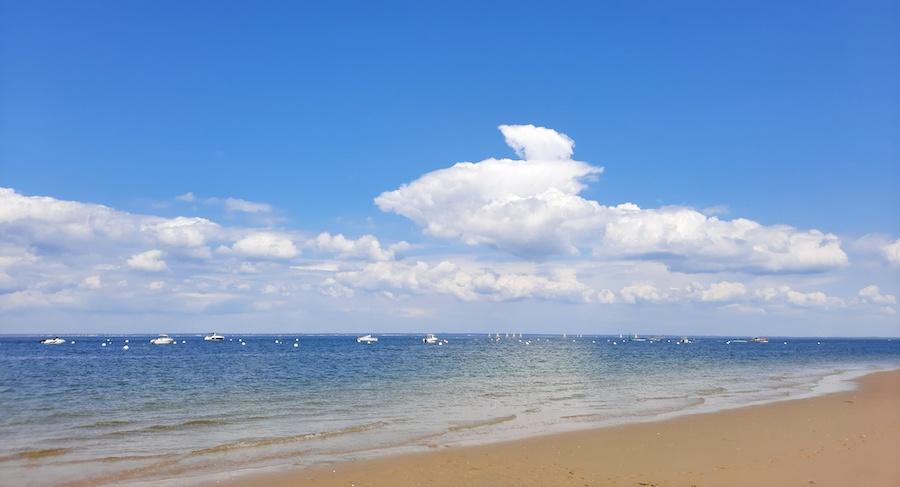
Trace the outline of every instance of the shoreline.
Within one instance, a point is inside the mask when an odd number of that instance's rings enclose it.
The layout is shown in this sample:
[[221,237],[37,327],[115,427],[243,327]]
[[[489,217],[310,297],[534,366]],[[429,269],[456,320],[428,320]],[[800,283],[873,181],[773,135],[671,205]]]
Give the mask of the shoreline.
[[900,485],[900,464],[894,456],[900,449],[900,370],[872,373],[856,379],[856,390],[652,421],[548,435],[474,446],[442,447],[429,451],[358,460],[343,460],[328,464],[266,472],[235,472],[199,485],[240,487],[305,485],[329,487],[434,486],[566,486],[645,485],[663,486],[848,485]]

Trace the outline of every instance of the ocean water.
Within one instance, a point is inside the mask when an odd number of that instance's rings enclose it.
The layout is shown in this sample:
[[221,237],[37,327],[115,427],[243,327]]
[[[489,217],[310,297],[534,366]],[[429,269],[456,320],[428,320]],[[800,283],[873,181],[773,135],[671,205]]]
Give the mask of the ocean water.
[[731,342],[724,338],[702,337],[683,345],[675,339],[640,342],[608,336],[490,336],[484,335],[441,335],[442,345],[423,345],[421,335],[378,335],[378,343],[357,343],[355,336],[261,335],[227,336],[224,342],[206,342],[201,335],[175,335],[176,345],[150,345],[150,336],[67,336],[64,345],[41,345],[40,337],[0,336],[0,486],[101,484],[186,485],[212,482],[226,474],[316,465],[351,458],[361,458],[447,446],[473,444],[732,408],[850,389],[852,379],[874,371],[900,368],[900,340],[771,338],[768,343]]

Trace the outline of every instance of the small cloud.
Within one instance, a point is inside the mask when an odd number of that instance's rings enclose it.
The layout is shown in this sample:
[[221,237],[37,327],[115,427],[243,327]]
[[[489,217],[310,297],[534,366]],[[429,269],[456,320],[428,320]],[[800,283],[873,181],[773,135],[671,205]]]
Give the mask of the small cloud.
[[204,199],[202,203],[209,205],[223,205],[228,212],[259,213],[270,213],[274,210],[271,205],[263,203],[252,202],[236,198],[232,198],[230,197],[225,199],[214,197]]
[[327,232],[323,232],[314,239],[307,242],[307,246],[321,252],[332,252],[337,254],[339,258],[352,259],[363,259],[375,261],[386,261],[394,259],[394,250],[405,250],[409,248],[409,243],[401,242],[385,250],[374,236],[366,235],[356,240],[348,239],[341,234],[333,235]]
[[560,160],[569,159],[573,153],[574,141],[566,135],[544,127],[538,127],[530,125],[502,125],[498,127],[504,136],[506,142],[522,160]]
[[845,302],[840,298],[828,296],[824,293],[820,291],[805,293],[795,291],[788,286],[779,286],[777,289],[772,287],[762,288],[755,291],[755,297],[761,301],[782,304],[787,304],[795,307],[810,308],[816,307],[825,308],[840,308],[845,306]]
[[858,296],[862,302],[868,302],[883,305],[889,305],[896,304],[897,301],[895,295],[881,295],[879,286],[871,285],[859,291]]
[[226,210],[234,212],[257,213],[268,213],[272,212],[272,206],[264,203],[257,203],[234,198],[227,198],[225,201],[225,206]]
[[744,296],[747,292],[745,285],[741,283],[735,282],[722,281],[710,284],[708,289],[702,289],[697,293],[701,301],[708,302],[716,302],[731,301]]
[[631,304],[635,304],[640,301],[657,303],[669,301],[671,297],[668,293],[659,291],[654,285],[647,283],[643,283],[624,287],[620,292],[621,299],[625,302]]
[[167,268],[166,262],[161,259],[163,252],[160,250],[152,250],[133,255],[127,262],[130,267],[151,272],[158,272],[165,271]]
[[728,205],[715,205],[702,210],[701,213],[707,216],[727,215],[730,213],[730,209]]
[[100,276],[91,276],[84,278],[79,287],[90,289],[99,289],[102,287],[101,280]]
[[266,232],[260,232],[243,238],[234,243],[231,250],[237,253],[245,256],[261,258],[289,259],[298,256],[300,252],[289,238]]
[[192,202],[196,200],[195,196],[193,192],[188,192],[186,193],[175,197],[176,200],[187,202]]
[[604,304],[613,304],[617,302],[617,298],[613,292],[607,289],[604,289],[597,294],[597,299],[599,303]]
[[900,266],[900,238],[895,241],[887,244],[882,247],[882,252],[885,257],[892,266]]

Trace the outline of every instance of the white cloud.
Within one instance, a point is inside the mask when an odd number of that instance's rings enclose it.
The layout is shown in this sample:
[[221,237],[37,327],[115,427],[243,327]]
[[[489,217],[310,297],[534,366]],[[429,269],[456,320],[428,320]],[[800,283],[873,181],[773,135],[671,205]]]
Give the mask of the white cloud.
[[555,254],[578,255],[585,249],[592,249],[594,256],[602,259],[631,258],[658,260],[678,269],[693,271],[735,270],[764,273],[821,271],[847,265],[848,259],[836,236],[815,230],[805,231],[782,225],[767,227],[746,219],[720,220],[689,208],[673,207],[646,210],[629,203],[608,207],[578,196],[588,182],[604,169],[571,159],[573,143],[568,137],[545,128],[529,126],[501,126],[507,142],[524,160],[488,159],[478,163],[464,162],[426,174],[396,190],[383,193],[374,200],[380,209],[406,216],[422,227],[426,234],[460,240],[469,245],[486,244],[526,258],[540,260]]
[[226,210],[231,211],[250,213],[270,213],[272,209],[271,205],[263,203],[259,203],[233,198],[227,198],[225,201],[225,206]]
[[897,301],[895,295],[881,295],[879,286],[871,285],[862,289],[857,293],[862,302],[866,302],[884,305],[895,304]]
[[191,202],[195,201],[195,196],[193,192],[188,192],[186,193],[175,197],[175,199],[180,201]]
[[377,239],[371,235],[366,235],[356,240],[348,239],[341,234],[332,236],[329,232],[322,232],[314,239],[307,242],[306,246],[320,252],[336,253],[339,259],[362,259],[376,261],[384,261],[393,260],[395,256],[395,250],[401,251],[410,248],[407,242],[401,242],[388,249],[383,249]]
[[754,293],[757,298],[765,302],[789,304],[793,306],[800,307],[840,308],[845,306],[845,302],[841,299],[837,297],[830,297],[820,291],[805,293],[795,291],[788,286],[780,286],[777,288],[769,287],[758,289]]
[[705,290],[701,284],[695,284],[697,290],[692,293],[701,301],[706,302],[728,302],[741,298],[747,294],[746,286],[742,283],[736,282],[720,281],[722,282],[711,283]]
[[577,254],[575,238],[597,223],[591,220],[600,206],[575,195],[586,187],[584,181],[602,172],[602,168],[569,159],[564,136],[545,129],[519,130],[510,126],[503,126],[509,142],[528,158],[524,160],[490,159],[477,163],[459,163],[449,168],[429,173],[397,190],[383,193],[374,200],[379,208],[406,216],[425,228],[426,233],[440,237],[458,238],[468,244],[487,244],[524,256],[540,258],[553,254]]
[[220,225],[203,218],[191,218],[179,216],[173,219],[149,222],[142,225],[142,231],[158,243],[188,251],[189,255],[201,258],[210,258],[210,253],[209,247],[205,245],[209,240],[220,237]]
[[90,289],[101,289],[102,285],[100,276],[95,275],[93,276],[89,276],[83,279],[79,287]]
[[127,263],[131,268],[152,272],[159,272],[167,270],[167,263],[162,259],[163,251],[159,250],[150,250],[145,252],[133,255],[132,257],[128,259]]
[[0,234],[8,241],[26,240],[29,244],[49,245],[59,247],[71,247],[85,241],[94,240],[107,240],[118,241],[126,239],[135,234],[138,227],[138,219],[131,215],[122,213],[101,205],[59,200],[49,197],[23,196],[8,188],[0,188]]
[[653,284],[647,283],[642,283],[624,287],[619,293],[622,301],[631,304],[635,304],[640,301],[647,302],[658,303],[670,301],[671,297],[669,293],[658,290]]
[[335,279],[346,287],[376,292],[388,291],[417,294],[434,293],[449,295],[467,301],[473,301],[482,297],[497,301],[504,301],[530,298],[582,302],[590,301],[590,288],[578,281],[574,273],[565,269],[557,269],[549,273],[539,272],[525,274],[519,273],[499,273],[479,268],[464,269],[446,260],[432,266],[420,260],[414,264],[395,262],[376,262],[357,269],[337,273]]
[[900,266],[900,239],[898,239],[893,242],[883,245],[882,252],[885,257],[892,266]]
[[573,153],[574,141],[567,136],[550,129],[528,125],[502,125],[498,128],[504,136],[507,144],[514,149],[517,155],[524,160],[562,160],[569,159]]
[[236,253],[243,256],[266,259],[288,259],[293,258],[299,255],[299,251],[290,238],[269,232],[258,232],[242,238],[233,244],[231,250]]
[[607,289],[603,289],[597,294],[596,298],[599,303],[606,304],[615,304],[618,300],[615,294],[611,291]]
[[607,209],[610,214],[603,239],[598,241],[594,253],[598,255],[616,255],[635,258],[643,257],[662,260],[677,269],[696,271],[742,270],[752,272],[814,271],[844,266],[849,262],[837,237],[814,230],[804,232],[782,225],[767,227],[746,219],[724,221],[714,217],[709,218],[694,210],[680,207],[667,207],[656,210],[643,210],[634,205],[627,204]]
[[730,213],[730,208],[726,205],[715,205],[717,206],[707,207],[700,212],[707,216],[726,215]]

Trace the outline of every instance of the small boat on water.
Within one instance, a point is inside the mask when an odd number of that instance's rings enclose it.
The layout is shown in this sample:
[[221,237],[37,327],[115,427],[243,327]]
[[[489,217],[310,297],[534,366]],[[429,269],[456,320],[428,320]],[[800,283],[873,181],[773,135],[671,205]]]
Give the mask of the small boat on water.
[[176,341],[173,338],[165,334],[161,334],[155,338],[150,340],[150,343],[156,345],[165,345],[172,344]]
[[39,342],[42,344],[53,345],[64,344],[66,343],[65,339],[59,338],[60,337],[56,337],[51,339],[50,338],[44,339]]
[[693,341],[686,337],[682,337],[681,339],[676,342],[676,343],[681,344],[688,344],[693,343]]
[[225,337],[214,332],[213,332],[204,337],[205,342],[206,341],[224,341]]
[[646,340],[647,339],[641,338],[636,334],[632,334],[634,335],[628,340],[635,342],[645,342]]
[[726,342],[727,344],[736,343],[768,343],[768,337],[754,337],[750,339],[733,339]]
[[422,339],[422,342],[426,344],[438,344],[441,342],[440,341],[434,334],[430,333],[425,336],[427,337]]
[[379,338],[375,337],[371,337],[373,336],[370,334],[366,334],[368,335],[361,336],[356,339],[358,343],[370,343],[377,342]]

